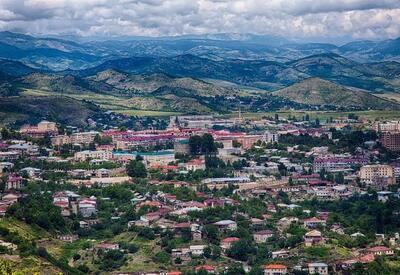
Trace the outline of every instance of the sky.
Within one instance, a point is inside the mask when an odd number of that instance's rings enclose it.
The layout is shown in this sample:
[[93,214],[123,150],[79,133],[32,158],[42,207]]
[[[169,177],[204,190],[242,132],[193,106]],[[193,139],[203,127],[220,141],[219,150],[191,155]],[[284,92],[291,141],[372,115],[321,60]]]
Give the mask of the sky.
[[396,38],[400,36],[400,0],[0,0],[0,30],[16,31],[31,34],[53,35],[108,36],[170,36],[190,34],[227,33],[247,33],[275,35],[291,38],[309,38],[334,39],[342,37],[349,37],[354,40],[363,39],[377,39]]

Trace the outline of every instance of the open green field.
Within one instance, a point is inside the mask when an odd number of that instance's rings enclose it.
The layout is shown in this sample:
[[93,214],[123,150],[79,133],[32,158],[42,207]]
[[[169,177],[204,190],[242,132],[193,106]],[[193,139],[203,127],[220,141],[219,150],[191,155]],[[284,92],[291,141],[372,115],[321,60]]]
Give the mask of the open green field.
[[169,116],[180,115],[183,113],[176,112],[160,111],[156,111],[138,110],[113,110],[116,112],[121,113],[126,115],[135,116]]
[[[318,118],[321,120],[325,120],[331,117],[336,118],[342,117],[346,117],[350,114],[355,114],[361,118],[371,120],[371,121],[378,120],[400,119],[400,111],[373,110],[366,111],[341,112],[335,111],[283,111],[271,112],[249,113],[243,113],[242,116],[246,118],[255,119],[259,119],[265,116],[269,116],[272,117],[276,114],[283,118],[288,118],[289,116],[294,117],[301,118],[307,114],[310,116],[310,119],[314,119]],[[237,116],[237,114],[233,114],[233,116]]]

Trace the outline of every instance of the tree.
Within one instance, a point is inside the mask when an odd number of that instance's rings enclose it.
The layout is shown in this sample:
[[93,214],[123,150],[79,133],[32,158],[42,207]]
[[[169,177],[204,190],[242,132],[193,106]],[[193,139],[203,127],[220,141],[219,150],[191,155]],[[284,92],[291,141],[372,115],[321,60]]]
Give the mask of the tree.
[[131,160],[133,161],[130,161],[126,168],[127,172],[127,173],[130,177],[137,178],[146,178],[147,176],[147,170],[144,164],[140,161],[136,160]]
[[242,261],[247,261],[250,254],[252,254],[254,252],[254,248],[245,240],[240,240],[238,241],[233,243],[230,249],[228,249],[226,254],[230,257],[237,260]]
[[153,258],[154,261],[158,263],[163,263],[165,264],[169,262],[170,260],[170,256],[167,252],[163,251],[159,251],[161,252],[156,253]]
[[203,153],[208,154],[216,151],[217,148],[214,142],[214,140],[211,134],[206,133],[206,134],[203,135],[202,140],[202,149]]
[[192,155],[196,155],[200,153],[201,152],[202,142],[202,138],[200,136],[196,135],[189,137],[189,143],[190,151]]
[[213,135],[211,135],[207,133],[202,136],[200,136],[196,135],[189,138],[189,143],[190,151],[192,155],[205,154],[209,154],[217,151],[217,147],[212,136]]
[[216,244],[218,243],[218,239],[219,235],[217,227],[213,225],[205,225],[204,230],[206,238],[212,243]]
[[315,127],[319,128],[320,126],[320,122],[319,118],[316,118],[315,123]]
[[335,182],[338,184],[343,184],[345,180],[344,181],[344,176],[342,172],[339,172],[339,173],[335,175]]
[[101,259],[101,263],[100,267],[102,270],[109,271],[116,269],[120,267],[125,263],[126,259],[126,258],[122,252],[118,250],[110,250],[110,251],[103,253]]

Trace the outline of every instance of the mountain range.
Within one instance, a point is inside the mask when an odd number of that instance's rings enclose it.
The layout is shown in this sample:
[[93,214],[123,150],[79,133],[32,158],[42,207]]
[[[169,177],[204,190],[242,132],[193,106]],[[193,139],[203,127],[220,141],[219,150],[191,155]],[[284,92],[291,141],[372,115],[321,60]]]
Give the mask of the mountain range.
[[[84,100],[95,104],[99,110],[110,110],[127,113],[131,110],[169,111],[185,113],[229,112],[241,105],[248,111],[263,111],[284,108],[308,108],[383,109],[398,109],[399,103],[385,99],[385,93],[400,93],[400,40],[370,41],[357,41],[340,46],[323,43],[296,43],[279,37],[227,34],[165,38],[140,38],[120,40],[71,42],[66,39],[38,37],[2,31],[0,35],[0,95],[11,105],[10,97],[19,98],[16,104],[20,105],[31,97],[44,96],[49,100],[53,97],[63,97],[74,102]],[[85,113],[93,112],[92,106]],[[86,103],[80,106],[86,108]]]
[[233,59],[254,60],[265,60],[283,62],[291,61],[311,55],[327,53],[334,53],[359,62],[400,61],[400,38],[380,41],[355,41],[340,46],[324,43],[299,43],[275,36],[264,36],[248,34],[220,34],[198,35],[158,38],[138,37],[109,40],[77,42],[59,38],[36,37],[28,35],[9,32],[0,32],[0,57],[10,58],[16,60],[20,60],[35,67],[45,67],[52,70],[81,69],[97,65],[107,60],[133,56],[161,57],[160,56],[168,57],[187,54],[217,60]]

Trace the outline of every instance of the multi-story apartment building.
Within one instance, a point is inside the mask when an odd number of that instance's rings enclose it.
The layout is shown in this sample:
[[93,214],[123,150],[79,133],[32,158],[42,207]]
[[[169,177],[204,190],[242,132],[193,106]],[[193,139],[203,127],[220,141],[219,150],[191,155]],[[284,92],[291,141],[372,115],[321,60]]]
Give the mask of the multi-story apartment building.
[[41,122],[36,125],[37,126],[27,125],[21,127],[20,132],[21,134],[26,136],[30,136],[34,138],[41,138],[47,135],[53,136],[52,135],[57,135],[58,129],[56,123],[47,121],[41,121]]
[[95,131],[91,131],[89,132],[85,132],[73,133],[73,134],[69,136],[65,135],[59,135],[52,138],[51,141],[53,146],[61,146],[65,144],[83,144],[87,145],[88,144],[93,143],[96,136],[96,135],[100,133]]
[[400,151],[400,132],[387,132],[383,133],[380,140],[383,146],[387,149],[391,151]]
[[360,168],[360,181],[368,185],[386,185],[393,184],[395,183],[395,179],[394,170],[392,166],[388,165],[366,165]]
[[389,132],[393,133],[396,132],[400,132],[400,121],[389,121],[391,122],[380,123],[376,123],[375,126],[375,130],[378,132]]
[[355,165],[366,165],[369,161],[369,157],[366,155],[349,156],[337,155],[331,155],[329,156],[318,157],[314,159],[313,167],[314,173],[318,173],[323,170],[329,172],[333,172],[348,169]]
[[74,159],[77,161],[85,161],[89,159],[103,159],[107,160],[112,159],[113,156],[111,151],[93,151],[85,150],[87,151],[76,152],[74,156]]

